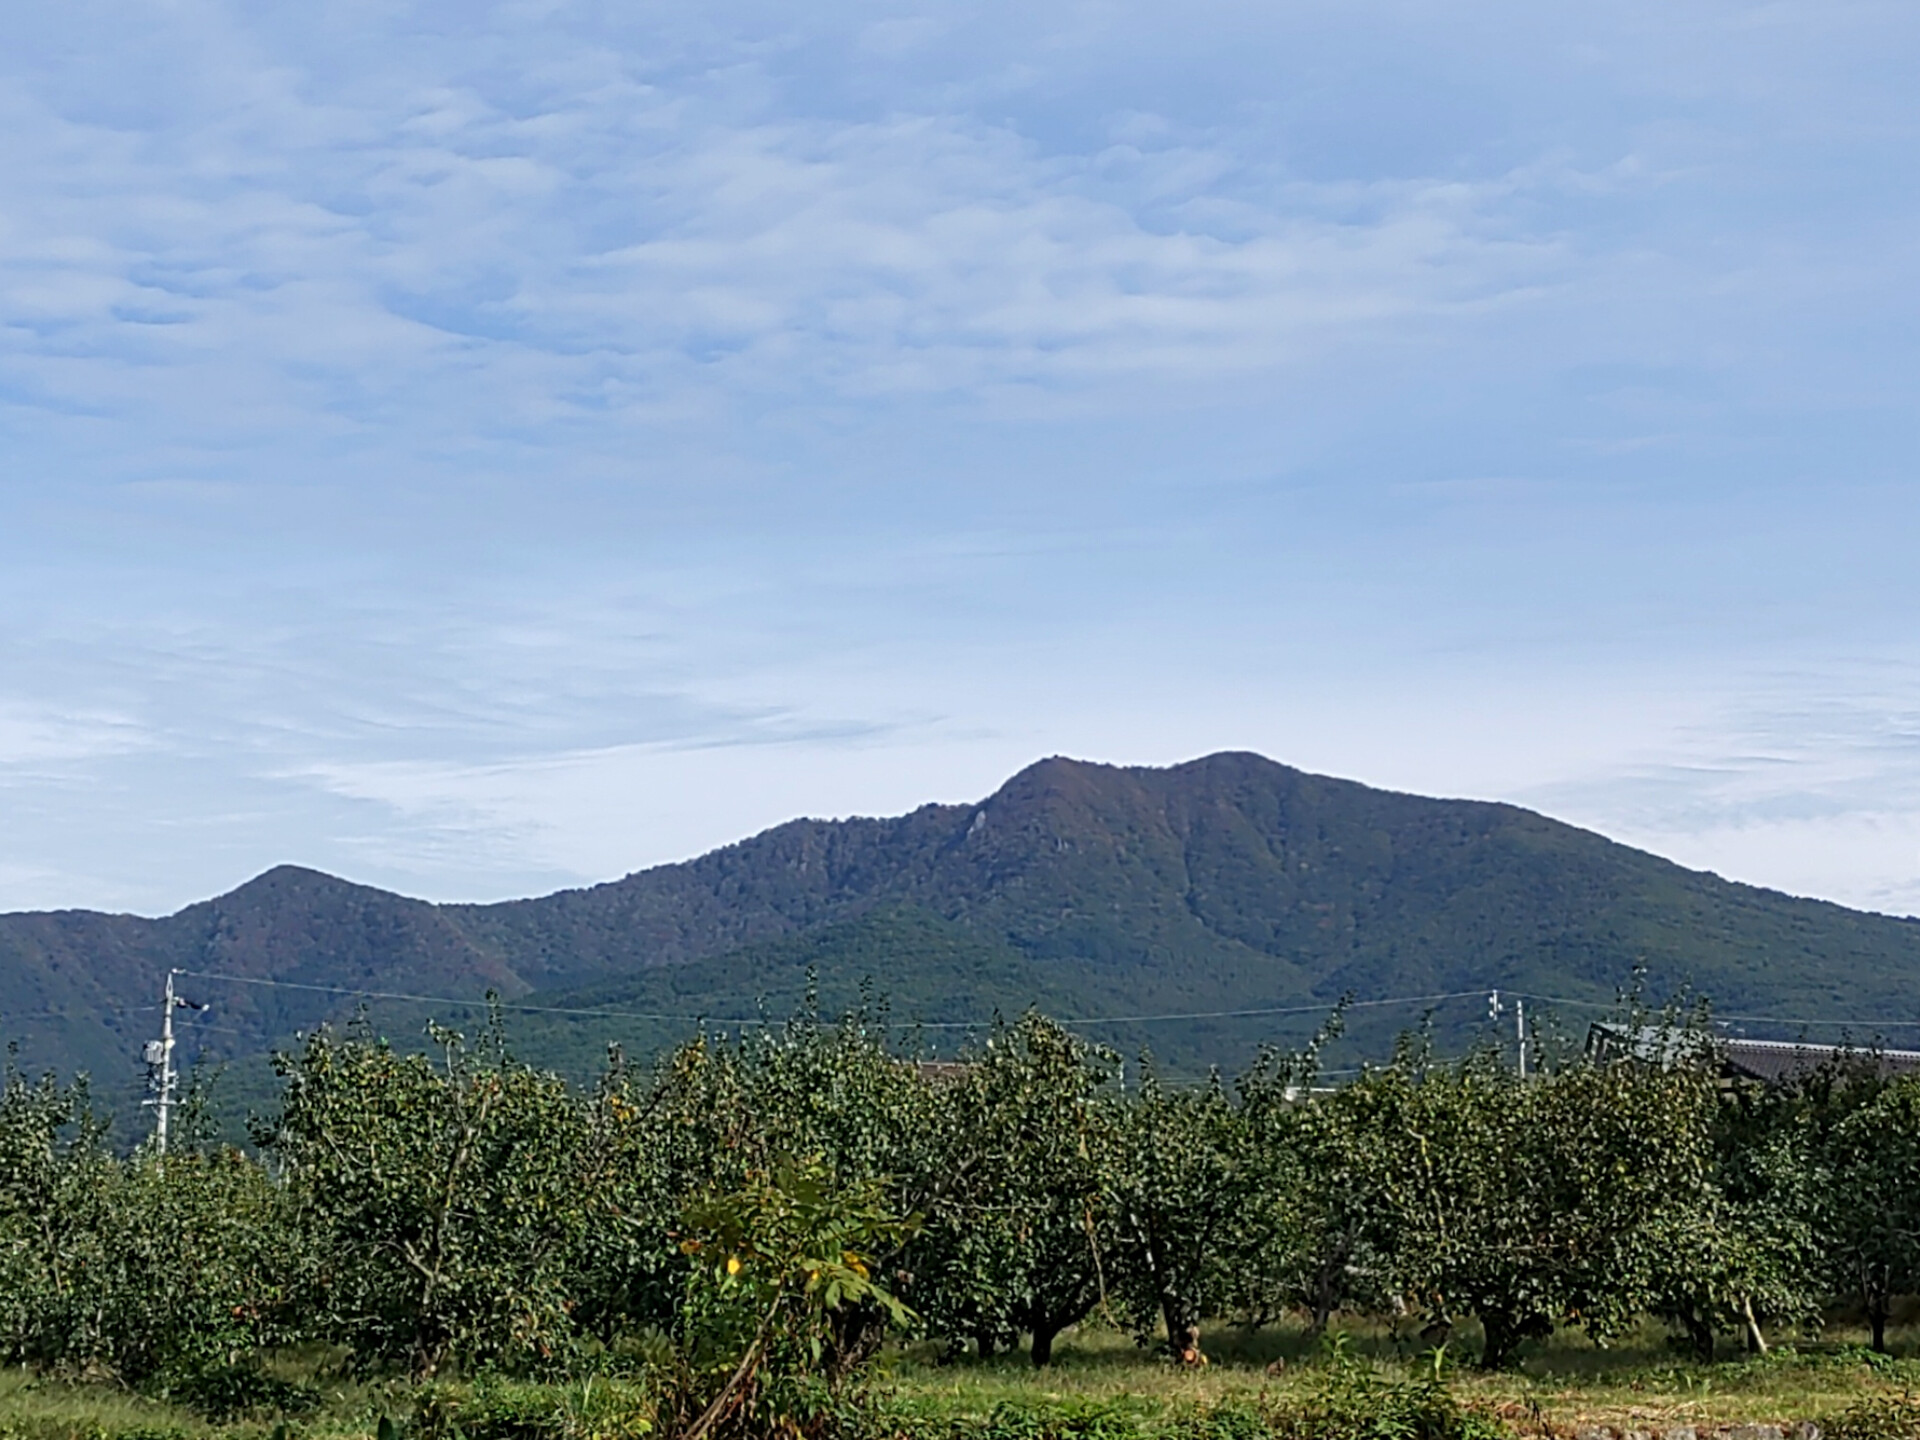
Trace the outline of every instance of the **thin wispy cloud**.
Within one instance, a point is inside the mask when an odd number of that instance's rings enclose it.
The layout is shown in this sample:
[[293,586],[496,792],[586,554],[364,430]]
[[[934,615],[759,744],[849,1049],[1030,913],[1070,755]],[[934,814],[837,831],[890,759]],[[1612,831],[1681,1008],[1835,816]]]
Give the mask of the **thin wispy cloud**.
[[16,88],[7,114],[24,160],[6,179],[16,201],[4,251],[8,387],[17,405],[147,426],[174,441],[154,466],[196,458],[222,474],[220,445],[281,446],[291,431],[323,446],[349,446],[369,428],[407,424],[425,444],[558,440],[567,428],[671,421],[716,403],[825,395],[839,399],[1093,383],[1115,374],[1194,382],[1364,342],[1392,326],[1525,295],[1565,266],[1555,237],[1515,233],[1524,186],[1511,180],[1282,185],[1262,202],[1219,197],[1209,184],[1246,161],[1228,153],[1049,155],[1014,132],[956,116],[907,114],[859,124],[791,116],[733,125],[691,97],[628,83],[531,114],[511,114],[473,90],[408,92],[358,114],[285,93],[250,106],[244,149],[231,121],[195,125],[159,144],[63,116]]
[[[1905,673],[1916,530],[1914,184],[1920,22],[1900,5],[1669,0],[1574,15],[1514,3],[913,5],[269,5],[86,0],[0,20],[0,784],[16,823],[0,846],[0,903],[176,904],[286,857],[437,895],[503,894],[619,873],[785,817],[967,797],[1038,752],[1163,761],[1226,743],[1418,788],[1530,798],[1741,876],[1902,907],[1914,765],[1884,667]],[[1804,864],[1813,822],[1853,827],[1834,864]]]
[[1693,724],[1676,728],[1653,755],[1626,757],[1583,777],[1543,786],[1531,798],[1688,864],[1892,913],[1920,914],[1920,695],[1912,662],[1836,662],[1817,672],[1750,674],[1738,691]]

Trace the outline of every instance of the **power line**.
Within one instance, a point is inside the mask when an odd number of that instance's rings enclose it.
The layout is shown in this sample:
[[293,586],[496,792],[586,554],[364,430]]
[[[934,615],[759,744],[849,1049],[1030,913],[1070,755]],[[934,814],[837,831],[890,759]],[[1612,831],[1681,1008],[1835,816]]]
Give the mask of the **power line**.
[[1729,1014],[1711,1016],[1717,1022],[1766,1023],[1799,1026],[1816,1026],[1873,1029],[1895,1026],[1909,1028],[1920,1026],[1920,1020],[1872,1019],[1825,1020],[1754,1015]]
[[618,1010],[530,1005],[499,1000],[476,1000],[453,997],[369,990],[203,972],[182,971],[194,978],[355,998],[446,1005],[469,1009],[491,1008],[525,1013],[550,1014],[583,1018],[620,1018],[657,1021],[729,1024],[759,1024],[765,1018],[737,1019],[699,1015],[622,1011]]
[[[1345,1002],[1320,1001],[1311,1004],[1204,1011],[1142,1013],[1117,1016],[1049,1017],[1062,1026],[1081,1027],[1218,1019],[1259,1018],[1332,1012],[1336,1007],[1347,1010],[1429,1004],[1481,997],[1489,992],[1484,988]],[[690,1013],[645,1012],[603,1008],[549,1006],[494,1000],[492,1007],[513,1012],[579,1018],[623,1019],[682,1024],[758,1025],[767,1023],[768,1016],[723,1017]],[[409,993],[368,990],[208,972],[181,971],[196,978],[357,998],[455,1006],[467,1009],[488,1008],[489,1001]],[[1715,1021],[1871,1029],[1888,1026],[1920,1028],[1920,1020],[1817,1019],[1745,1014],[1713,1015]],[[1594,1001],[1534,992],[1507,991],[1512,995],[1555,1006],[1602,1011],[1618,1010],[1620,1001]],[[900,1027],[936,1030],[971,1030],[992,1022],[984,1020],[962,1021],[921,1021]]]
[[[457,1006],[466,1009],[493,1008],[521,1013],[548,1014],[575,1018],[611,1018],[662,1022],[755,1025],[766,1023],[766,1017],[734,1018],[684,1013],[643,1012],[598,1008],[564,1007],[370,990],[205,972],[181,971],[195,978],[356,998]],[[1336,1008],[1354,1009],[1433,1003],[1481,996],[1484,990],[1470,990],[1349,1002],[1343,1007],[1328,1001],[1304,1005],[1193,1012],[1171,1012],[1117,1016],[1053,1017],[1057,1024],[1069,1026],[1153,1023],[1168,1021],[1265,1017],[1329,1012]],[[973,1030],[991,1022],[975,1021],[917,1022],[901,1028]]]
[[161,1008],[158,1004],[132,1004],[109,999],[88,1002],[84,1007],[85,1013],[76,1013],[77,1007],[73,1005],[47,1005],[31,1010],[12,1010],[7,1013],[9,1018],[40,1018],[91,1021],[99,1018],[95,1012],[108,1012],[118,1015],[157,1014]]
[[[1786,1026],[1813,1026],[1872,1029],[1893,1026],[1911,1028],[1920,1027],[1920,1019],[1906,1020],[1884,1018],[1866,1019],[1821,1019],[1749,1014],[1721,1014],[1709,1012],[1709,1018],[1714,1022],[1765,1023]],[[1620,1001],[1604,1002],[1581,1000],[1516,991],[1511,993],[1545,1003],[1576,1008],[1612,1011],[1620,1009]]]
[[[177,973],[198,979],[351,998],[449,1006],[472,1010],[492,1007],[510,1012],[584,1019],[618,1019],[668,1023],[754,1026],[769,1023],[768,1016],[724,1017],[687,1012],[649,1012],[604,1008],[553,1006],[323,985],[261,977],[183,970]],[[1048,1017],[1065,1027],[1088,1027],[1221,1019],[1264,1018],[1426,1004],[1478,998],[1489,992],[1484,988],[1354,1001],[1202,1011],[1144,1013],[1115,1016]],[[1713,1015],[1715,1022],[1851,1029],[1920,1028],[1920,1019],[1824,1019],[1753,1014]],[[1506,992],[1552,1006],[1599,1011],[1617,1011],[1620,1001],[1594,1001],[1534,992]],[[992,1023],[988,1020],[911,1022],[898,1028],[930,1030],[975,1030]],[[77,1019],[69,1012],[50,1008],[14,1019]],[[107,1003],[107,1007],[124,1013],[151,1012],[162,1006]],[[219,1028],[202,1023],[194,1028]]]
[[1130,1016],[1059,1019],[1057,1023],[1067,1025],[1142,1023],[1158,1021],[1254,1017],[1331,1012],[1335,1009],[1353,1009],[1431,1003],[1463,998],[1477,998],[1487,992],[1476,989],[1471,991],[1462,991],[1341,1003],[1325,1001],[1309,1005],[1200,1012],[1181,1012]]
[[200,1021],[195,1018],[182,1023],[181,1028],[184,1033],[198,1034],[203,1033],[215,1033],[238,1036],[248,1039],[258,1039],[257,1032],[236,1027]]

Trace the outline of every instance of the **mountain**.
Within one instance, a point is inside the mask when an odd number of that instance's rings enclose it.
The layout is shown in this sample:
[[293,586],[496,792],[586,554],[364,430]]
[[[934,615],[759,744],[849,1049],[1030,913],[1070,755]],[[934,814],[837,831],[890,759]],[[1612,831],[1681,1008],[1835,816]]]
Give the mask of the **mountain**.
[[[863,979],[899,1020],[952,1026],[1034,1003],[1082,1018],[1298,1007],[1300,1014],[1110,1024],[1089,1029],[1127,1049],[1146,1043],[1181,1066],[1236,1060],[1262,1038],[1300,1034],[1342,993],[1366,1000],[1499,988],[1604,1002],[1642,966],[1656,994],[1691,985],[1724,1011],[1802,1017],[1920,1018],[1920,924],[1727,882],[1510,805],[1416,797],[1302,772],[1250,754],[1225,753],[1166,769],[1115,767],[1054,758],[1029,766],[978,805],[929,805],[896,818],[791,822],[697,859],[550,896],[492,905],[432,905],[288,866],[161,920],[73,911],[0,915],[0,1033],[20,1038],[24,1060],[129,1081],[168,966],[201,973],[181,983],[217,1006],[191,1033],[206,1054],[250,1055],[354,1004],[337,990],[465,998],[486,993],[559,1010],[637,1011],[666,1018],[516,1013],[511,1029],[533,1051],[580,1065],[609,1038],[647,1049],[686,1034],[694,1015],[729,1021],[799,1004],[813,975],[828,1009],[856,1000]],[[471,1010],[392,999],[372,1002],[379,1025],[413,1035],[429,1012],[472,1024]],[[1419,1008],[1360,1010],[1354,1020],[1369,1035],[1418,1019]],[[1456,1032],[1485,1006],[1441,1012]]]

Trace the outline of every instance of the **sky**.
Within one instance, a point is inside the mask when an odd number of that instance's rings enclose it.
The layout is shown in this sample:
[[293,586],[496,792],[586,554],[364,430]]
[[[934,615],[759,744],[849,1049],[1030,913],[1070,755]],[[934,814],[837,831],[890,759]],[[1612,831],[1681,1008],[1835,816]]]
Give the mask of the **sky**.
[[1085,0],[659,4],[75,0],[0,13],[0,907],[169,911],[288,861],[438,900],[530,895],[696,854],[796,815],[876,814],[980,797],[1042,755],[1160,765],[1231,747],[1401,790],[1516,801],[1718,874],[1894,913],[1920,913],[1920,11],[1907,0],[1626,0],[1584,8],[1495,0]]

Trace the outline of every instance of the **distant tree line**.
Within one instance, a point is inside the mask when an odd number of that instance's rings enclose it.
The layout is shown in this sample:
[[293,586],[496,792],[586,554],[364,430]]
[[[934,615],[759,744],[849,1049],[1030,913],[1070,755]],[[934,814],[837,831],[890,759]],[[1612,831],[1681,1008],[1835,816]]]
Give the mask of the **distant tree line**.
[[326,1343],[359,1372],[572,1374],[626,1362],[659,1374],[678,1436],[746,1432],[795,1385],[834,1385],[857,1372],[891,1333],[925,1336],[956,1356],[1023,1346],[1044,1366],[1062,1332],[1100,1311],[1185,1363],[1200,1363],[1201,1321],[1374,1313],[1437,1346],[1476,1320],[1480,1363],[1498,1368],[1559,1325],[1606,1336],[1645,1316],[1660,1316],[1697,1355],[1817,1325],[1837,1302],[1859,1306],[1880,1348],[1894,1299],[1920,1289],[1920,1083],[1840,1061],[1772,1089],[1724,1083],[1699,1032],[1656,1063],[1578,1059],[1522,1079],[1490,1051],[1440,1060],[1416,1041],[1344,1085],[1322,1087],[1315,1050],[1270,1054],[1233,1084],[1173,1085],[1147,1072],[1123,1090],[1117,1058],[1036,1014],[1000,1029],[963,1065],[919,1065],[896,1055],[862,1017],[691,1041],[643,1072],[612,1058],[589,1090],[515,1062],[496,1029],[472,1043],[438,1030],[428,1053],[406,1053],[361,1030],[321,1031],[280,1061],[285,1097],[251,1153],[206,1141],[119,1154],[79,1086],[9,1072],[0,1096],[0,1353],[13,1364],[110,1373],[131,1383],[245,1367],[278,1345]]

